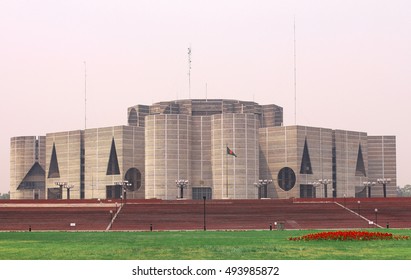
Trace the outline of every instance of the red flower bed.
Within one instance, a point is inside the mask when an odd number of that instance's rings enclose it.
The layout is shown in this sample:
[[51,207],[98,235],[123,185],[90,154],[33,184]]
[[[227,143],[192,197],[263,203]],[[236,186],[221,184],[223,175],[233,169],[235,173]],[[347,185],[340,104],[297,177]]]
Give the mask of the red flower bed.
[[364,241],[371,240],[404,240],[409,239],[409,236],[399,235],[394,235],[391,233],[374,232],[362,231],[332,231],[328,232],[322,232],[310,234],[298,237],[290,237],[289,240],[294,241],[301,241],[324,240],[334,240],[347,241],[360,240]]

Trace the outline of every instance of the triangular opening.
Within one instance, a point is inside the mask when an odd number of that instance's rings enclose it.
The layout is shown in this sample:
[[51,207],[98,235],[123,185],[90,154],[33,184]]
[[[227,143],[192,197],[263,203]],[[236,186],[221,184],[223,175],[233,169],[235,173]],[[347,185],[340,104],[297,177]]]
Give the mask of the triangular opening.
[[362,176],[366,177],[366,171],[364,162],[363,157],[362,151],[361,144],[359,146],[357,160],[356,166],[356,170],[355,175],[358,176]]
[[305,139],[305,141],[303,153],[300,170],[300,174],[313,174],[310,158],[309,153],[307,142],[307,139]]
[[55,143],[53,143],[53,147],[52,152],[49,169],[48,178],[60,178],[59,167],[56,152]]
[[44,188],[45,186],[45,172],[44,170],[38,162],[35,162],[34,164],[19,185],[17,189],[25,189]]
[[107,170],[106,175],[119,175],[120,173],[119,165],[117,155],[115,143],[114,138],[113,136],[111,147],[109,160]]

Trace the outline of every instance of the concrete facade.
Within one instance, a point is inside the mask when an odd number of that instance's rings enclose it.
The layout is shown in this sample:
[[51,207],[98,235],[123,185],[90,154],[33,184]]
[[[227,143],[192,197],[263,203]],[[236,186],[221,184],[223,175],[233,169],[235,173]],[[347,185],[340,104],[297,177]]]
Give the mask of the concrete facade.
[[[123,194],[130,198],[144,198],[144,129],[138,127],[119,126],[112,127],[53,133],[46,134],[46,175],[45,182],[47,187],[46,191],[48,199],[67,199],[69,194],[70,199],[98,198],[102,199],[109,198],[120,198]],[[115,184],[128,179],[132,184],[124,194],[120,186]],[[70,187],[69,192],[65,186],[58,186],[58,182],[65,183]]]
[[[306,197],[366,197],[369,192],[363,182],[376,182],[381,178],[391,179],[386,188],[388,196],[395,196],[396,178],[396,149],[395,136],[370,136],[365,132],[346,131],[304,126],[283,126],[283,109],[275,104],[261,105],[254,102],[219,99],[161,101],[150,105],[136,105],[127,109],[128,125],[54,133],[50,133],[43,137],[15,137],[11,139],[11,198],[29,198],[68,199],[68,191],[55,183],[64,182],[71,186],[70,198],[82,199],[95,198],[103,199],[120,198],[153,198],[169,200],[180,199],[241,199]],[[380,183],[372,186],[372,196],[383,196],[383,188]],[[33,186],[43,186],[43,190],[33,191]],[[122,186],[117,183],[128,181],[129,186]],[[261,180],[269,180],[261,186]],[[228,154],[228,149],[236,155]],[[178,179],[185,184],[177,184]],[[36,172],[29,170],[34,166]]]
[[[175,180],[187,179],[190,183],[185,192],[185,196],[191,198],[193,188],[212,188],[212,197],[217,199],[226,198],[257,198],[254,183],[258,178],[259,163],[258,158],[258,137],[259,119],[253,114],[219,114],[211,116],[194,116],[165,114],[166,115],[151,115],[146,117],[145,121],[146,159],[145,163],[146,173],[146,198],[177,199],[179,195]],[[227,145],[242,157],[227,156],[226,149]]]
[[120,187],[115,183],[127,180],[133,185],[128,187],[125,194],[127,198],[144,198],[144,163],[145,159],[144,148],[144,129],[139,127],[121,126],[114,127],[98,128],[85,130],[84,142],[85,154],[85,170],[84,174],[85,192],[85,198],[98,198],[102,199],[109,198],[119,198],[124,195]]
[[43,199],[46,197],[44,175],[46,163],[45,151],[46,147],[46,137],[42,136],[37,137],[35,136],[24,136],[20,137],[12,137],[10,143],[10,199]]
[[[288,127],[274,127],[260,129],[260,178],[273,180],[274,184],[268,191],[268,198],[309,197],[368,197],[369,188],[363,182],[372,182],[372,197],[383,197],[382,184],[377,184],[378,178],[388,178],[392,179],[387,185],[387,196],[395,196],[396,182],[396,163],[395,136],[369,136],[364,132],[347,131],[298,126],[290,126]],[[280,170],[286,167],[290,168],[295,173],[295,182],[290,190],[285,190],[280,187]],[[327,183],[319,184],[320,180]]]
[[200,192],[203,190],[212,188],[213,184],[212,161],[212,135],[211,122],[212,116],[192,116],[191,119],[191,182],[189,186],[189,193],[187,193],[187,197],[194,197],[192,192],[193,188],[198,190],[198,195],[201,196]]
[[56,184],[58,182],[66,182],[68,185],[73,186],[70,190],[70,198],[77,199],[81,198],[81,190],[80,186],[85,183],[82,182],[81,169],[81,162],[83,146],[83,140],[84,132],[80,130],[52,133],[46,134],[46,178],[47,198],[52,199],[67,199],[67,189],[61,187]]
[[[175,199],[181,196],[176,185],[176,180],[188,180],[189,184],[183,192],[183,197],[190,198],[198,198],[207,193],[209,198],[224,199],[224,198],[241,199],[257,198],[257,190],[254,185],[258,178],[259,171],[258,130],[261,126],[282,125],[282,108],[275,105],[259,105],[253,102],[246,102],[234,100],[182,100],[156,103],[151,106],[138,105],[128,109],[128,115],[129,125],[145,126],[146,176],[146,198]],[[227,156],[226,151],[227,145],[242,157]]]
[[[336,163],[336,175],[335,179],[337,183],[337,197],[343,197],[366,196],[366,189],[363,184],[363,182],[368,181],[368,147],[367,134],[364,132],[355,132],[351,131],[335,130],[334,133],[334,140]],[[362,167],[361,158],[361,154],[364,167]]]
[[[213,115],[211,129],[211,146],[213,186],[213,198],[220,199],[228,198],[231,199],[257,199],[257,190],[253,183],[258,182],[259,174],[259,167],[258,134],[259,124],[258,115],[249,114],[223,114]],[[235,152],[236,156],[227,155],[227,146]]]
[[369,181],[377,183],[373,188],[372,195],[376,197],[383,197],[383,185],[377,181],[380,179],[384,179],[388,178],[391,180],[386,186],[386,196],[391,197],[397,196],[396,191],[397,182],[396,177],[396,136],[368,136],[368,163]]
[[175,181],[179,179],[191,179],[190,151],[191,137],[191,121],[189,117],[185,115],[166,115],[151,115],[146,117],[145,138],[146,146],[145,144],[146,158],[145,163],[146,175],[145,190],[146,198],[175,199],[179,196]]
[[[313,182],[323,179],[332,179],[332,130],[328,129],[299,126],[291,126],[287,127],[273,127],[260,129],[260,179],[268,179],[273,180],[273,184],[268,187],[268,198],[310,197],[328,197],[332,196],[332,184],[327,185],[327,192],[321,187],[314,188]],[[295,178],[295,183],[290,182],[290,189],[281,187],[282,177],[279,172],[285,168],[289,168],[293,171]]]

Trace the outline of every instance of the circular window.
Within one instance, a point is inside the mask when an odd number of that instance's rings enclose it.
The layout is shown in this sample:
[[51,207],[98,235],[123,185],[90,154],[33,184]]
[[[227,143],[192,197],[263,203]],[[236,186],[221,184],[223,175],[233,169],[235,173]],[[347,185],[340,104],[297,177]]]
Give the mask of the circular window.
[[287,191],[291,190],[294,186],[296,182],[296,178],[295,173],[292,169],[288,167],[284,167],[279,171],[277,179],[279,187],[285,191]]
[[130,191],[134,191],[138,190],[141,186],[141,173],[138,169],[134,168],[130,168],[126,173],[125,176],[125,180],[127,180],[131,185],[126,188]]

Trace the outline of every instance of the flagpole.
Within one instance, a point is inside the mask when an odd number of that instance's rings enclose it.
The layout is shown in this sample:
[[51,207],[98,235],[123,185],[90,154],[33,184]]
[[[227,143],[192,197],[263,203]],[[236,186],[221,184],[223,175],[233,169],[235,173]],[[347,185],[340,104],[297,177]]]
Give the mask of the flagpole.
[[226,143],[226,196],[228,199],[228,155],[227,150],[228,146]]

